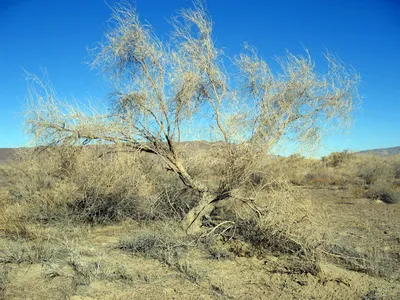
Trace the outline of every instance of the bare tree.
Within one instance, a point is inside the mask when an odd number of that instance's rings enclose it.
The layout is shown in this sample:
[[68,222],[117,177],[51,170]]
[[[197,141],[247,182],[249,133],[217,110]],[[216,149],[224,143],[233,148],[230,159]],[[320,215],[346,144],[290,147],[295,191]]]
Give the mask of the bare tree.
[[[113,83],[112,104],[106,112],[97,112],[93,109],[82,108],[59,101],[53,90],[35,76],[31,76],[30,94],[26,122],[37,143],[43,145],[77,144],[98,141],[114,144],[122,144],[140,151],[151,153],[163,159],[169,170],[175,172],[187,187],[196,191],[202,196],[198,204],[190,210],[182,222],[189,232],[199,231],[202,218],[211,212],[217,202],[232,197],[238,174],[238,161],[251,161],[254,153],[268,152],[270,148],[287,137],[303,145],[312,144],[318,140],[322,124],[334,123],[339,125],[348,123],[357,96],[358,74],[327,53],[328,71],[322,74],[317,71],[309,54],[298,56],[289,53],[284,57],[276,59],[280,67],[275,73],[253,48],[245,46],[244,53],[232,59],[225,57],[222,51],[215,46],[212,36],[212,22],[201,2],[195,1],[191,9],[183,9],[172,20],[173,32],[168,42],[161,41],[153,33],[150,25],[141,23],[135,8],[125,1],[112,8],[112,26],[105,36],[104,42],[95,50],[92,67],[100,69]],[[212,130],[215,138],[225,154],[226,164],[225,178],[218,189],[212,189],[189,174],[179,151],[179,145],[187,130],[187,124],[194,118],[203,120],[198,123],[197,131]],[[235,71],[226,71],[225,63],[235,66]]]

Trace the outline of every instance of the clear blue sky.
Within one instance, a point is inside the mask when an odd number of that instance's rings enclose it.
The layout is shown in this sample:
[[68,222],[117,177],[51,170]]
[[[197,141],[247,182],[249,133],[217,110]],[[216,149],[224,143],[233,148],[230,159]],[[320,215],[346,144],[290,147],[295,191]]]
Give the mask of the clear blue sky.
[[[363,97],[363,107],[356,115],[355,123],[348,134],[327,136],[323,140],[325,145],[318,154],[325,154],[331,151],[347,149],[357,150],[396,146],[400,145],[400,0],[337,0],[333,1],[287,0],[276,1],[260,0],[208,0],[207,6],[214,22],[214,38],[227,54],[238,54],[244,41],[257,47],[261,56],[268,60],[275,55],[283,55],[286,49],[299,54],[307,47],[318,63],[325,48],[339,55],[344,62],[351,65],[361,74],[363,81],[360,92]],[[101,78],[84,63],[89,60],[86,47],[92,47],[101,40],[110,16],[110,11],[104,0],[0,0],[0,147],[17,147],[26,145],[28,140],[23,131],[23,106],[26,94],[25,69],[32,73],[40,74],[42,66],[46,68],[52,83],[61,97],[92,98],[99,99],[108,94]],[[178,8],[190,6],[190,2],[186,0],[136,0],[137,8],[141,18],[150,22],[159,34],[167,33],[170,29],[167,20]]]

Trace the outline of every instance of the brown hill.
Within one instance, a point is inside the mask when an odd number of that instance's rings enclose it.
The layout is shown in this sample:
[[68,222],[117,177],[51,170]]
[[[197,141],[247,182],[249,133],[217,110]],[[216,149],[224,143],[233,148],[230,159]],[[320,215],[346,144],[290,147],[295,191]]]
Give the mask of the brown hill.
[[400,146],[396,146],[398,147],[383,148],[379,149],[376,149],[364,150],[357,153],[361,154],[375,154],[380,156],[395,155],[400,154]]

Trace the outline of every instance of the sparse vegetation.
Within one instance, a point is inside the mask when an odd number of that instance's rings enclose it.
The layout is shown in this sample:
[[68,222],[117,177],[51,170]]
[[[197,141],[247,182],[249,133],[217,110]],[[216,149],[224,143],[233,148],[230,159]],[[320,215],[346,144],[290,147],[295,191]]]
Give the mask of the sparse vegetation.
[[155,259],[169,266],[173,266],[177,264],[183,252],[187,250],[188,245],[180,240],[176,237],[166,231],[160,233],[154,233],[148,232],[121,240],[118,248],[127,251],[144,256],[145,257]]
[[[233,59],[239,75],[232,87],[221,59],[222,51],[216,48],[211,35],[212,23],[201,3],[195,0],[193,9],[182,10],[173,22],[174,32],[170,45],[166,46],[140,21],[134,8],[126,2],[113,7],[114,25],[106,35],[104,42],[95,52],[93,64],[115,80],[111,107],[106,113],[90,112],[59,101],[49,85],[30,74],[30,107],[27,113],[27,125],[36,142],[36,147],[19,150],[11,160],[0,165],[0,298],[14,298],[67,299],[73,296],[112,299],[152,298],[157,299],[182,298],[280,298],[285,299],[352,298],[374,299],[380,295],[400,295],[400,240],[398,223],[400,195],[400,156],[359,155],[348,151],[333,153],[321,159],[309,159],[297,154],[289,157],[270,156],[270,148],[289,137],[303,147],[318,141],[320,122],[347,123],[357,99],[358,75],[328,54],[328,74],[319,74],[308,53],[305,57],[291,54],[277,60],[282,72],[273,72],[253,48],[246,46],[245,53]],[[183,142],[190,120],[201,119],[199,131],[213,126],[210,141]]]
[[[140,289],[160,284],[161,280],[181,280],[217,297],[236,298],[237,291],[222,277],[215,277],[210,264],[217,264],[222,267],[238,260],[263,261],[270,276],[291,277],[298,286],[308,286],[310,278],[320,278],[318,282],[348,282],[342,278],[325,277],[327,262],[347,269],[393,280],[399,281],[397,250],[399,237],[391,226],[396,226],[392,216],[379,220],[380,233],[388,238],[372,245],[372,240],[380,235],[376,233],[365,246],[353,244],[330,233],[326,218],[333,213],[322,210],[326,198],[313,199],[317,191],[349,193],[350,198],[371,197],[367,203],[373,203],[383,195],[375,192],[379,184],[386,189],[397,189],[396,180],[398,157],[376,157],[349,155],[334,166],[323,160],[309,159],[299,156],[265,158],[247,172],[243,185],[232,193],[232,199],[219,203],[211,214],[203,219],[203,232],[196,236],[187,236],[178,224],[200,197],[187,188],[171,174],[164,175],[164,166],[150,156],[134,152],[115,151],[114,146],[88,146],[76,148],[49,148],[45,150],[22,150],[14,160],[2,165],[2,197],[0,259],[5,271],[2,282],[2,293],[17,293],[9,281],[38,269],[38,278],[50,289],[34,292],[45,297],[67,299],[72,295],[81,295],[99,282],[112,285],[116,293],[120,286],[133,286]],[[185,146],[190,156],[185,156],[199,178],[212,181],[218,189],[218,177],[223,168],[218,156],[208,157],[203,145],[194,143]],[[86,239],[114,226],[120,226],[104,249],[100,245],[109,238],[106,234],[97,242],[90,242],[90,246],[83,246]],[[349,225],[350,233],[358,232],[354,228],[364,228],[364,216]],[[307,174],[329,174],[326,181],[313,179]],[[248,190],[257,195],[252,201],[244,201],[244,195]],[[369,294],[370,285],[360,289],[359,297]],[[73,158],[74,163],[64,164],[61,156]],[[125,261],[148,267],[136,269],[121,260]],[[213,172],[203,167],[203,163],[214,166]],[[388,293],[377,288],[375,295],[385,295]],[[71,191],[54,195],[57,189]],[[359,194],[355,194],[355,188],[360,188]],[[94,244],[98,250],[91,250]],[[251,267],[260,268],[262,264]]]
[[[175,175],[184,187],[200,197],[195,201],[187,201],[185,211],[175,208],[175,215],[184,214],[181,221],[187,232],[195,234],[201,232],[203,218],[210,215],[219,202],[232,200],[240,189],[249,182],[249,171],[278,143],[289,139],[297,143],[299,147],[312,145],[319,140],[321,124],[347,125],[351,119],[351,111],[358,103],[357,87],[360,80],[358,74],[330,53],[325,54],[327,65],[326,73],[322,73],[316,68],[309,52],[303,56],[290,53],[276,59],[278,68],[274,71],[253,47],[246,45],[243,53],[230,59],[234,71],[228,73],[222,49],[216,47],[212,34],[213,24],[201,1],[194,1],[192,8],[180,10],[171,20],[173,31],[168,42],[157,38],[150,26],[142,23],[134,7],[126,1],[112,6],[112,24],[99,47],[93,51],[91,66],[103,72],[112,84],[112,104],[105,112],[79,107],[60,100],[49,84],[34,75],[29,75],[29,103],[26,113],[27,128],[38,146],[67,146],[99,143],[123,145],[125,149],[154,155],[163,169]],[[182,149],[182,141],[191,134],[192,129],[217,142],[207,149],[217,160],[218,172],[214,173],[217,183],[211,183],[196,174]],[[84,210],[91,221],[97,221],[98,213],[105,214],[107,218],[117,217],[118,211],[106,211],[102,205],[108,206],[115,196],[86,190],[85,198],[76,208]],[[258,190],[246,190],[246,201],[256,197]],[[67,158],[65,162],[67,170],[74,161]],[[190,125],[194,119],[198,125],[194,129]],[[203,168],[213,170],[213,166],[203,164]],[[171,198],[168,194],[162,200],[167,201]],[[71,193],[61,187],[62,192]]]
[[0,276],[0,299],[5,299],[6,289],[8,278],[8,274],[9,270],[7,266],[3,264],[1,265]]
[[400,155],[388,156],[384,156],[360,154],[353,154],[347,151],[343,152],[337,152],[321,159],[321,161],[311,159],[299,158],[295,159],[291,158],[281,158],[279,162],[286,161],[287,167],[282,170],[289,178],[292,183],[299,185],[322,186],[338,186],[342,188],[352,190],[356,197],[364,197],[389,203],[399,203],[399,194],[398,167],[400,163]]

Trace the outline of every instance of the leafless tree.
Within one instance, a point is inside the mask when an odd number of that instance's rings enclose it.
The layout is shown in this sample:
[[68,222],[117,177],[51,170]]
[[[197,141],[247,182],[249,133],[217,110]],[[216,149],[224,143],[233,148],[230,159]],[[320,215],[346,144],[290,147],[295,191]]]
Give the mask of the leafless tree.
[[[112,24],[102,43],[94,52],[93,67],[102,71],[113,84],[112,105],[105,111],[97,111],[93,108],[83,108],[60,101],[51,87],[36,76],[30,76],[30,94],[26,120],[29,129],[38,144],[43,145],[78,144],[99,141],[115,144],[124,144],[128,147],[156,155],[162,159],[170,170],[176,173],[186,187],[197,191],[201,196],[199,203],[190,210],[183,221],[184,226],[191,232],[199,230],[202,218],[211,212],[218,201],[229,199],[235,186],[235,178],[241,172],[236,169],[238,161],[251,161],[254,153],[267,152],[280,141],[289,138],[304,146],[318,141],[322,125],[329,124],[342,125],[350,122],[352,109],[358,97],[357,90],[359,76],[330,54],[325,55],[329,67],[324,74],[317,71],[309,54],[299,56],[289,53],[284,57],[275,59],[280,67],[274,72],[252,47],[245,46],[244,53],[229,60],[215,45],[212,36],[212,22],[202,3],[196,0],[191,9],[183,9],[172,20],[173,31],[168,42],[162,41],[155,36],[150,25],[141,23],[134,7],[125,1],[112,7]],[[179,146],[187,131],[188,124],[195,118],[203,120],[196,125],[195,131],[211,130],[225,154],[226,164],[225,178],[220,188],[212,189],[189,174],[180,153]],[[229,64],[229,72],[225,67]]]

